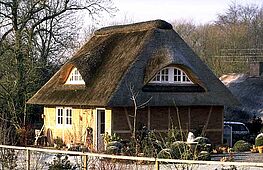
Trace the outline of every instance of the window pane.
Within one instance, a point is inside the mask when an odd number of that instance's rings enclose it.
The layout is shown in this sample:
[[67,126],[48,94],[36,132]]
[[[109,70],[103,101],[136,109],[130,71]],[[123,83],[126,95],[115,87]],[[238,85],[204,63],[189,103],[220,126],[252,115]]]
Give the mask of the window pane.
[[163,81],[167,82],[168,80],[168,69],[163,69],[161,72],[161,81]]
[[185,72],[178,68],[174,67],[168,67],[163,69],[159,72],[158,72],[152,81],[154,82],[161,83],[177,83],[175,84],[184,83],[192,83],[190,79],[188,77]]
[[156,81],[160,81],[160,76],[161,76],[160,72],[159,72],[156,77]]
[[66,124],[71,125],[72,123],[72,109],[68,109],[70,108],[66,109]]
[[101,134],[104,134],[105,132],[105,124],[101,124]]
[[182,75],[183,79],[182,82],[190,82],[190,80],[184,72]]
[[177,69],[178,75],[181,75],[181,70]]
[[71,72],[68,80],[66,81],[70,81],[66,83],[70,84],[85,84],[85,82],[84,82],[82,77],[80,73],[77,69],[78,68],[74,68]]
[[59,124],[63,124],[63,109],[57,109],[57,123]]
[[174,69],[174,82],[178,82],[176,83],[181,82],[181,71],[179,69],[175,68]]
[[78,76],[76,74],[74,77],[74,81],[78,81]]
[[101,132],[99,133],[104,134],[105,132],[105,111],[103,110],[99,110],[100,114],[100,126],[101,130],[100,128]]
[[174,76],[178,75],[177,74],[177,69],[173,69],[174,71]]
[[174,81],[177,82],[178,81],[178,77],[176,76],[174,76]]
[[181,76],[178,76],[178,82],[181,82]]
[[183,74],[183,83],[186,79],[186,78]]
[[72,110],[70,108],[70,120],[69,124],[72,124]]
[[105,122],[105,111],[101,111],[101,121],[102,123]]

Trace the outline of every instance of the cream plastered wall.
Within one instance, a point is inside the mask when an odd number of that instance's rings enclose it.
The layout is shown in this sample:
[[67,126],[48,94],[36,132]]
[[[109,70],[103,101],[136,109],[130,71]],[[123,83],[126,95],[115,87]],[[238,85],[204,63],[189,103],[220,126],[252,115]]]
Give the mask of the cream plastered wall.
[[105,112],[105,132],[106,132],[110,135],[112,135],[112,128],[111,130],[112,126],[112,110],[106,109]]
[[[93,114],[96,114],[96,109],[86,109],[72,108],[72,125],[57,125],[56,111],[56,107],[45,107],[44,110],[44,115],[45,135],[47,136],[49,144],[53,144],[54,140],[58,137],[62,138],[65,144],[72,143],[85,143],[86,139],[86,129],[90,126],[93,130],[93,134],[95,138],[96,130],[96,124],[95,120],[96,116]],[[105,132],[106,132],[111,135],[111,110],[109,109],[105,109]],[[65,124],[65,119],[63,121]]]

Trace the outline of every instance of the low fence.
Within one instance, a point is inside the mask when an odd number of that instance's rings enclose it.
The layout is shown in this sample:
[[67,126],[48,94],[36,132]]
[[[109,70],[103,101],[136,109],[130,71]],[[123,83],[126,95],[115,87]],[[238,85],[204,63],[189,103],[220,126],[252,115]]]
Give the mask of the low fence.
[[157,170],[162,169],[194,169],[198,170],[209,169],[219,170],[238,169],[248,169],[252,170],[263,169],[263,159],[262,163],[250,162],[232,162],[210,161],[183,160],[165,159],[142,157],[138,157],[115,155],[99,154],[95,153],[83,152],[70,151],[56,150],[46,149],[27,147],[18,147],[14,146],[0,145],[0,169],[24,169],[28,170],[39,169],[47,169],[51,166],[58,168],[85,169],[85,170],[102,169],[115,169],[153,169]]

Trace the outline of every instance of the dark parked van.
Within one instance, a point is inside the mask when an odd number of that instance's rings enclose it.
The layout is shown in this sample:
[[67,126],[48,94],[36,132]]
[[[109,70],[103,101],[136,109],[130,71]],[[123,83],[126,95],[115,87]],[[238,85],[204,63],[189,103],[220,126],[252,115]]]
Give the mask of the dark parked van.
[[232,129],[232,137],[233,145],[236,141],[241,140],[245,140],[249,139],[250,132],[249,131],[249,130],[244,123],[238,122],[226,122],[228,121],[224,122],[224,126],[230,126]]

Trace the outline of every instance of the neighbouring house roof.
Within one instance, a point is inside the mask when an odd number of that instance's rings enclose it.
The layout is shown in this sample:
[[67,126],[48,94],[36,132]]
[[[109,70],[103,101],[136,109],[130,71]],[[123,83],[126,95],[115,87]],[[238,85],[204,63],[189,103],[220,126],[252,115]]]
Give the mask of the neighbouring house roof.
[[226,85],[236,98],[240,101],[241,105],[229,108],[233,111],[244,111],[250,115],[251,116],[255,115],[263,117],[263,78],[259,76],[249,76],[246,74],[237,74],[233,73],[233,74],[224,75],[220,77],[220,80]]
[[[156,20],[147,22],[103,28],[95,32],[95,35],[75,53],[73,57],[66,62],[54,76],[27,102],[31,104],[54,105],[89,106],[108,106],[112,107],[119,106],[133,106],[131,99],[130,87],[133,87],[134,92],[138,92],[137,99],[137,103],[142,103],[150,99],[148,106],[165,106],[214,105],[230,105],[238,103],[231,93],[200,59],[192,50],[172,28],[170,24],[161,20]],[[154,91],[148,90],[143,90],[159,70],[167,66],[175,66],[183,69],[199,88],[203,88],[203,92],[183,92],[162,90],[158,91],[158,85]],[[85,85],[72,85],[64,84],[70,72],[73,67],[76,67],[80,72],[85,82]]]

